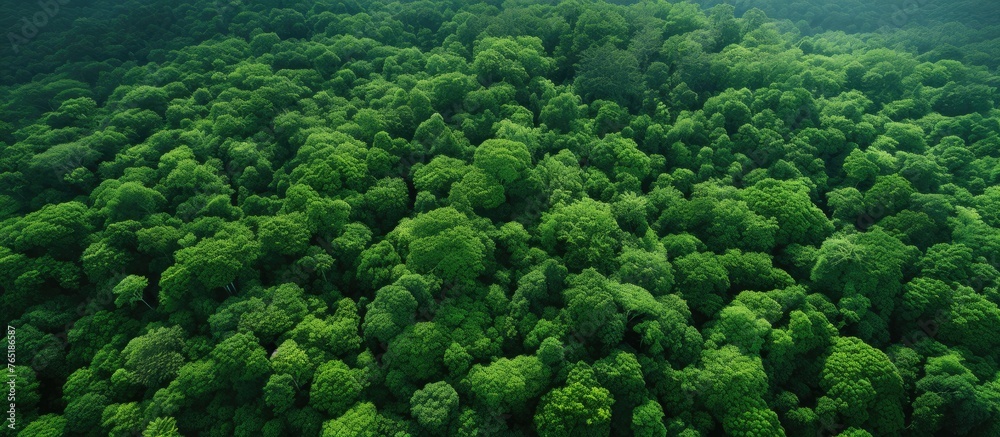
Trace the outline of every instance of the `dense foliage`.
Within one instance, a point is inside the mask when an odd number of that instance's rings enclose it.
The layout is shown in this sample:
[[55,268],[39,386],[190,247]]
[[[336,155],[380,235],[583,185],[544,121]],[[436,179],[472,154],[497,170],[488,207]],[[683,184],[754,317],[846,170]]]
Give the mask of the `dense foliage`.
[[[72,0],[4,56],[0,96],[0,311],[17,330],[18,435],[597,436],[1000,435],[1000,135],[995,48],[982,45],[940,55],[895,43],[921,31],[912,25],[878,34],[847,34],[833,24],[772,21],[762,10],[649,0],[624,6],[589,0],[530,2],[283,0],[264,3]],[[46,11],[29,2],[11,9],[10,20]]]
[[919,59],[929,61],[954,60],[976,65],[985,65],[995,70],[1000,64],[1000,3],[980,0],[866,0],[695,0],[706,9],[721,4],[733,5],[738,16],[756,9],[770,17],[788,19],[804,34],[817,36],[804,39],[799,47],[808,53],[812,44],[828,37],[822,32],[877,32],[861,35],[863,39],[871,43],[919,54]]

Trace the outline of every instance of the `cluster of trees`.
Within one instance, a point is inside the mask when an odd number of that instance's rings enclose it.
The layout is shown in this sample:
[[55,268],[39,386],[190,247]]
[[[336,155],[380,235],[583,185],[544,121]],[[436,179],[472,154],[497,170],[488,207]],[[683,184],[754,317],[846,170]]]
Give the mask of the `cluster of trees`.
[[732,5],[739,16],[756,9],[770,17],[788,20],[804,35],[817,35],[816,40],[835,39],[842,33],[875,32],[864,36],[870,43],[907,51],[920,55],[919,59],[934,61],[946,59],[961,61],[968,64],[987,66],[995,71],[1000,65],[1000,4],[973,0],[960,0],[944,2],[931,0],[821,0],[799,1],[777,0],[692,0],[707,9],[722,4]]
[[980,29],[997,26],[998,5],[968,0],[959,0],[948,2],[937,2],[930,0],[874,0],[866,2],[855,0],[780,1],[776,0],[693,0],[705,8],[710,8],[721,4],[732,5],[739,15],[756,8],[771,17],[790,20],[800,29],[810,33],[839,30],[850,33],[881,31],[909,26],[929,27],[949,23]]
[[[0,84],[0,305],[18,331],[18,435],[319,435],[330,436],[516,435],[754,436],[799,435],[1000,435],[1000,112],[996,109],[998,77],[985,66],[887,48],[882,37],[845,34],[809,37],[759,11],[650,0],[624,6],[588,0],[553,2],[374,1],[363,8],[351,1],[197,2],[81,2],[64,7],[64,20],[82,15],[61,33],[51,24],[21,51],[23,62]],[[87,16],[118,17],[106,32]],[[120,37],[158,34],[145,41]]]

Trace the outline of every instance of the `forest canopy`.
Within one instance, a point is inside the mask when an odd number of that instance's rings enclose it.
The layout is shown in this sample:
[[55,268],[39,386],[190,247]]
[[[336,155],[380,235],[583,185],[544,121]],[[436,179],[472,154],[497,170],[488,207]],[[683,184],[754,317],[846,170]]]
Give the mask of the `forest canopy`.
[[153,1],[53,0],[11,6],[2,23],[8,45],[0,51],[0,311],[6,318],[16,409],[2,435],[414,436],[861,436],[1000,435],[1000,79],[996,4],[911,0],[903,24],[885,14],[899,1],[679,2],[387,0]]

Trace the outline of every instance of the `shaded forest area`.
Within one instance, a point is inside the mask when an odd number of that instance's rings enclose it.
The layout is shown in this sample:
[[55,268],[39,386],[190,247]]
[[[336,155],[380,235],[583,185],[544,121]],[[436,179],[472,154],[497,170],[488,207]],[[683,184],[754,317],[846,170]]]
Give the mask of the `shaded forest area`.
[[[9,45],[0,50],[0,304],[17,335],[17,430],[3,435],[599,436],[860,436],[1000,435],[1000,151],[996,27],[983,26],[985,2],[924,3],[903,26],[881,27],[886,2],[873,2],[849,24],[822,1],[777,10],[773,1],[706,6],[652,0],[635,3],[424,0],[412,2],[294,1],[259,2],[54,0],[11,6],[3,24]],[[862,2],[836,2],[844,15]]]
[[[783,0],[695,0],[706,9],[721,4],[731,5],[739,16],[756,8],[770,17],[790,20],[804,35],[817,35],[817,39],[825,39],[824,32],[844,32],[849,33],[872,32],[861,37],[870,43],[921,55],[919,59],[933,62],[946,59],[987,66],[995,71],[1000,64],[1000,3],[976,0],[943,1],[939,0],[813,0],[792,2]],[[809,52],[808,45],[802,49]]]

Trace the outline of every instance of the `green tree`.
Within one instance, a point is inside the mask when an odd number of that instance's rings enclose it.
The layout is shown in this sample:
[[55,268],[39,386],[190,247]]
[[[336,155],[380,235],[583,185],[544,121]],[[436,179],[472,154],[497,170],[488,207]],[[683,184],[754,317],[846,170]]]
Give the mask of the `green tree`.
[[407,215],[410,208],[410,202],[409,191],[405,182],[399,178],[386,178],[378,181],[368,189],[364,196],[366,208],[370,212],[373,222],[385,227],[390,228],[396,224],[398,220]]
[[440,155],[433,158],[430,162],[425,165],[414,166],[413,173],[413,183],[416,188],[421,191],[426,191],[439,196],[444,195],[448,193],[453,183],[460,181],[465,174],[469,170],[468,166],[464,161],[446,156]]
[[996,353],[996,348],[1000,343],[1000,336],[986,327],[1000,321],[1000,310],[996,303],[966,287],[962,287],[955,295],[949,311],[943,314],[935,313],[938,318],[944,321],[936,333],[942,343],[960,345],[968,349],[977,355],[987,357],[994,357]]
[[440,433],[446,431],[451,421],[457,416],[459,404],[459,396],[452,386],[445,382],[429,383],[414,393],[410,400],[410,412],[420,425],[432,433]]
[[825,359],[821,376],[820,385],[826,393],[818,401],[816,410],[821,418],[836,423],[871,429],[879,434],[892,434],[900,432],[904,424],[902,378],[887,356],[882,352],[853,337],[841,337],[834,340],[830,355]]
[[682,292],[692,309],[706,316],[713,315],[724,306],[723,296],[730,286],[730,282],[726,268],[722,264],[717,256],[710,253],[700,253],[696,252],[678,258],[673,262],[677,275],[676,287]]
[[480,168],[504,185],[509,185],[526,177],[527,172],[532,164],[531,155],[526,145],[520,142],[500,139],[492,139],[484,142],[476,148],[473,164]]
[[719,252],[734,248],[757,252],[769,252],[775,246],[775,237],[781,229],[776,218],[771,217],[765,218],[752,211],[744,201],[725,199],[716,204],[712,212],[713,217],[707,230],[706,244],[715,251]]
[[644,379],[642,367],[634,354],[617,350],[592,364],[594,375],[601,386],[609,390],[614,402],[612,406],[612,427],[626,427],[630,425],[632,411],[639,406],[646,394],[646,385]]
[[189,295],[192,284],[199,284],[208,289],[223,288],[233,282],[243,269],[247,268],[260,256],[260,247],[249,230],[235,225],[231,230],[220,231],[214,238],[203,239],[196,244],[179,250],[175,255],[176,263],[164,272],[160,280],[160,301],[170,312],[181,306]]
[[940,90],[932,101],[933,109],[947,116],[954,116],[976,112],[982,112],[987,111],[994,107],[995,88],[991,88],[985,85],[976,84],[960,85],[954,82],[949,82]]
[[67,419],[62,416],[54,414],[47,414],[41,416],[31,423],[25,426],[18,434],[28,437],[55,437],[64,435],[67,425]]
[[743,191],[742,197],[752,211],[761,216],[776,220],[780,225],[775,235],[775,244],[782,246],[795,242],[801,244],[817,244],[827,237],[833,230],[833,226],[823,213],[810,199],[808,186],[798,181],[779,181],[772,179],[764,179]]
[[742,354],[735,346],[725,346],[720,349],[704,351],[702,358],[705,367],[698,373],[696,380],[705,404],[715,417],[720,420],[726,433],[730,435],[770,435],[781,436],[786,435],[776,414],[768,408],[763,396],[768,391],[766,374],[759,358]]
[[400,392],[406,391],[408,396],[425,382],[430,382],[444,374],[444,357],[449,346],[450,342],[443,327],[435,322],[419,322],[409,326],[389,343],[386,353],[382,358],[387,368],[390,389]]
[[295,403],[295,390],[291,376],[286,374],[279,375],[275,374],[270,377],[263,389],[265,402],[272,407],[276,414],[280,414],[289,409]]
[[963,363],[963,358],[954,352],[943,356],[927,358],[923,376],[916,384],[919,395],[913,402],[915,407],[913,423],[919,426],[918,431],[921,435],[932,435],[946,429],[954,430],[956,434],[967,434],[988,420],[991,415],[990,406],[984,402],[977,388],[979,380]]
[[448,199],[457,207],[471,207],[475,210],[488,210],[496,208],[505,202],[506,198],[504,186],[494,177],[479,168],[475,168],[465,174],[462,180],[453,184]]
[[487,365],[475,364],[461,383],[467,387],[476,402],[493,411],[504,412],[526,413],[528,402],[540,396],[548,386],[549,375],[548,370],[537,357],[521,355],[512,359],[501,358]]
[[634,409],[632,417],[631,428],[634,434],[638,436],[651,437],[665,437],[668,431],[664,425],[664,411],[661,405],[655,400],[648,400],[643,403]]
[[94,205],[109,222],[133,219],[141,219],[147,216],[161,211],[166,203],[165,197],[160,193],[137,182],[122,182],[111,180],[104,183],[94,191]]
[[238,333],[220,342],[211,352],[211,356],[217,364],[221,373],[236,381],[251,381],[262,377],[271,369],[264,349],[253,334],[245,333]]
[[116,295],[115,304],[120,307],[127,306],[132,306],[135,302],[139,301],[143,302],[146,306],[152,309],[151,305],[145,301],[143,295],[145,290],[148,286],[148,281],[145,277],[136,275],[129,275],[121,280],[114,288],[112,292]]
[[403,287],[391,285],[382,288],[376,293],[376,297],[369,305],[362,328],[366,338],[382,343],[387,343],[413,322],[417,306],[417,302],[411,293]]
[[58,259],[74,258],[79,256],[81,245],[84,240],[81,236],[90,234],[91,226],[88,222],[89,212],[88,208],[79,202],[71,202],[54,205],[48,205],[17,220],[4,224],[0,239],[0,244],[19,252],[40,251],[47,253]]
[[379,435],[379,426],[382,419],[375,406],[369,402],[360,402],[336,419],[328,421],[323,424],[322,433],[322,437],[375,437]]
[[863,337],[883,341],[887,339],[886,325],[902,289],[903,278],[919,251],[911,246],[907,246],[877,227],[865,233],[853,234],[846,237],[827,239],[817,253],[817,260],[809,277],[832,298],[839,298],[840,313],[848,325],[856,324],[857,333]]
[[673,267],[668,260],[665,251],[649,252],[632,248],[626,248],[618,258],[619,268],[612,277],[620,282],[637,285],[647,290],[655,296],[667,295],[671,290],[675,282]]
[[186,359],[182,353],[185,346],[185,336],[183,330],[177,326],[169,328],[161,327],[148,330],[145,334],[130,340],[122,351],[122,355],[124,359],[124,369],[129,372],[135,382],[148,387],[155,387],[174,378]]
[[131,402],[122,404],[112,404],[107,406],[102,413],[101,420],[101,425],[108,430],[109,435],[116,437],[121,437],[133,435],[143,428],[144,424],[142,417],[142,412],[137,402]]
[[569,278],[568,283],[569,287],[563,292],[565,306],[562,311],[568,322],[568,334],[574,343],[586,351],[598,356],[605,355],[620,343],[625,335],[626,325],[625,314],[620,311],[616,294],[623,292],[594,269],[587,269],[580,274]]
[[593,436],[608,435],[611,430],[611,407],[615,400],[609,391],[601,386],[594,377],[594,373],[587,364],[579,363],[569,373],[565,387],[554,389],[543,396],[534,419],[539,435],[544,436],[569,436],[574,435]]
[[612,214],[610,205],[589,199],[584,199],[568,205],[558,205],[548,212],[544,213],[538,229],[543,247],[551,254],[563,256],[568,267],[578,271],[591,266],[598,267],[604,271],[610,271],[611,264],[621,244],[622,232]]
[[150,422],[142,433],[143,437],[180,437],[181,435],[177,427],[177,421],[172,417],[159,417]]
[[314,372],[315,368],[306,352],[302,350],[294,340],[288,339],[283,342],[272,354],[270,358],[271,367],[275,373],[272,378],[277,375],[282,374],[288,375],[297,388],[302,386],[306,382],[311,380]]
[[566,93],[562,93],[550,99],[542,109],[539,118],[541,123],[544,123],[548,128],[561,133],[571,133],[574,129],[574,122],[580,118],[581,114],[581,106],[582,102],[577,94]]
[[730,344],[738,347],[741,352],[751,355],[758,355],[770,336],[771,325],[766,319],[759,317],[752,311],[741,303],[734,303],[721,310],[718,314],[717,323],[708,330],[707,336],[710,340],[719,345]]
[[436,235],[419,239],[410,244],[407,264],[419,272],[433,273],[445,281],[462,283],[466,283],[474,279],[485,269],[483,261],[486,255],[486,248],[472,229],[462,226],[458,226],[441,232]]
[[382,241],[363,250],[359,256],[356,272],[357,279],[365,285],[373,289],[378,289],[389,284],[393,281],[395,274],[395,267],[402,265],[402,260],[391,243],[388,241]]
[[319,410],[324,411],[335,417],[344,414],[356,402],[363,388],[359,371],[349,367],[343,362],[339,360],[332,360],[320,366],[317,370],[310,389],[310,405]]
[[605,99],[617,102],[624,106],[631,106],[643,93],[644,87],[638,61],[634,54],[617,48],[610,42],[603,45],[593,47],[582,53],[580,61],[576,66],[577,74],[573,85],[579,93],[590,101],[598,99]]
[[74,399],[67,404],[63,416],[67,421],[67,431],[75,433],[84,433],[89,432],[99,427],[103,411],[109,402],[108,398],[102,394],[93,392],[84,394],[78,398]]
[[272,217],[262,222],[258,231],[262,252],[293,256],[303,254],[308,247],[311,234],[306,225],[306,217],[300,213],[294,213]]
[[590,158],[594,165],[613,176],[616,181],[623,181],[629,176],[641,181],[647,177],[650,171],[650,159],[639,149],[635,141],[616,134],[609,134],[595,144],[590,151]]
[[922,277],[918,277],[905,284],[901,304],[899,310],[899,319],[910,322],[928,319],[932,320],[938,314],[947,311],[954,296],[954,290],[946,283],[936,279]]
[[472,68],[479,76],[481,81],[487,84],[502,80],[517,86],[522,86],[532,78],[543,76],[554,66],[554,62],[546,56],[540,39],[536,37],[526,37],[506,38],[486,37],[476,41],[474,47]]

